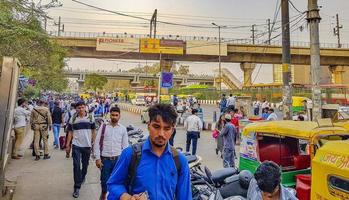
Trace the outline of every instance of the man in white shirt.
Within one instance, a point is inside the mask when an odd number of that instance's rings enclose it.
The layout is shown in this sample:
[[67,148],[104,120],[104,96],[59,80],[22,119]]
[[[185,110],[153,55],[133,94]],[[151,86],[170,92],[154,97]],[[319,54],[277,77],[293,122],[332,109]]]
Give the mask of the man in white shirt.
[[228,110],[234,110],[235,109],[236,99],[232,94],[230,94],[228,100],[227,98],[227,103],[226,108],[227,106]]
[[186,148],[186,152],[189,152],[191,143],[191,140],[193,144],[192,151],[192,155],[196,155],[197,143],[198,138],[200,138],[200,134],[203,125],[201,119],[196,115],[198,111],[195,109],[192,110],[192,115],[188,116],[184,123],[184,127],[187,132]]
[[99,199],[104,200],[106,199],[107,191],[107,182],[112,173],[112,172],[122,150],[129,146],[128,139],[127,128],[119,123],[120,115],[120,107],[112,107],[110,110],[110,123],[104,123],[100,128],[97,134],[96,141],[94,148],[94,152],[96,159],[96,165],[101,171],[101,178],[100,176],[102,190],[101,195]]
[[30,117],[31,111],[30,112],[28,105],[27,107],[27,102],[25,99],[21,98],[20,100],[19,98],[17,102],[18,106],[14,112],[14,126],[15,138],[15,142],[12,154],[12,159],[19,159],[24,156],[20,155],[18,155],[18,151],[23,141],[23,140],[25,133],[25,128],[27,124],[27,118]]
[[268,118],[266,119],[269,121],[277,121],[278,120],[278,116],[274,113],[274,109],[270,108],[268,112],[269,114]]

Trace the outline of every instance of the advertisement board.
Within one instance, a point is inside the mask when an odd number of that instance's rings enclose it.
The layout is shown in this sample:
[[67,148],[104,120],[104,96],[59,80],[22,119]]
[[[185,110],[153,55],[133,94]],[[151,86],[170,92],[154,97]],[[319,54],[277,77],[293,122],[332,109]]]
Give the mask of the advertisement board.
[[[196,41],[191,40],[187,41],[186,42],[186,54],[199,55],[219,55],[219,44],[217,40],[217,42],[207,41]],[[227,44],[225,43],[221,43],[221,56],[227,56]]]
[[164,39],[160,40],[160,39],[147,38],[144,38],[140,39],[140,52],[143,53],[153,53],[160,54],[158,53],[167,54],[172,54],[183,55],[184,51],[184,42],[181,40],[172,40]]
[[99,51],[107,51],[126,52],[138,52],[139,50],[139,39],[131,38],[122,38],[102,37],[98,37],[97,40],[96,50]]

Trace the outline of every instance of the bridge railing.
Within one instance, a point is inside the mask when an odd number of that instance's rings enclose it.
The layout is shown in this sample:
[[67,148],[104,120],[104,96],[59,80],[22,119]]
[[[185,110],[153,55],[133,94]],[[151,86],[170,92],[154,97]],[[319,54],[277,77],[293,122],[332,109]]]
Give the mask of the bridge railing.
[[[106,37],[125,38],[146,38],[150,36],[147,34],[141,34],[119,33],[95,32],[71,32],[67,31],[58,33],[58,31],[49,31],[48,34],[55,37],[65,37],[88,38]],[[248,44],[263,45],[278,46],[282,46],[282,41],[278,40],[268,42],[264,40],[254,40],[247,38],[243,39],[231,38],[221,38],[222,43],[235,44]],[[218,41],[218,37],[196,36],[192,36],[170,35],[157,35],[157,39],[172,39],[185,40],[183,41],[189,40],[210,41],[210,42],[214,41]],[[291,47],[309,47],[311,42],[295,41],[291,41]],[[320,48],[338,48],[338,43],[320,43]],[[341,44],[341,48],[349,48],[349,44]]]

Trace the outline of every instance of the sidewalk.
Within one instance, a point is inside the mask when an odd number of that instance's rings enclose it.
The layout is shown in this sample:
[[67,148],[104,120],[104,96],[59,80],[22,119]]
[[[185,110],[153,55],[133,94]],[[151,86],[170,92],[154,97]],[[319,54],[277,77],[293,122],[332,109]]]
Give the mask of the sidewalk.
[[[75,199],[72,197],[73,187],[73,171],[72,158],[65,158],[65,151],[53,149],[53,135],[51,131],[50,134],[49,143],[51,159],[45,160],[34,161],[34,157],[32,157],[32,150],[28,148],[32,140],[33,136],[31,131],[27,134],[22,146],[25,147],[24,159],[18,160],[11,160],[8,165],[6,171],[6,181],[12,185],[16,185],[13,200],[25,200],[29,199],[38,200],[68,200]],[[95,167],[93,159],[92,161],[91,159],[85,184],[82,186],[79,199],[90,200],[94,200],[98,199],[100,193],[99,176],[99,170]]]

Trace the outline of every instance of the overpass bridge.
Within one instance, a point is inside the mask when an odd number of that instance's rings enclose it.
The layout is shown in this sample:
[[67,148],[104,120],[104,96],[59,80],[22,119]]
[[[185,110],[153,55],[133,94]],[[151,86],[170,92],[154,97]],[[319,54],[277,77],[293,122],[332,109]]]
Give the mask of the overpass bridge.
[[[68,48],[68,57],[85,58],[114,59],[129,59],[152,60],[159,60],[160,55],[156,53],[141,53],[138,51],[123,51],[119,52],[111,51],[99,51],[96,49],[97,45],[97,38],[100,37],[131,38],[146,37],[145,35],[116,34],[96,33],[84,33],[64,32],[65,35],[58,36],[52,35],[52,39],[62,46]],[[244,73],[244,83],[248,83],[252,74],[254,67],[251,71],[251,64],[259,63],[262,64],[282,64],[282,46],[277,43],[266,44],[256,41],[257,44],[248,44],[250,40],[244,40],[224,39],[223,43],[227,45],[227,55],[221,57],[221,62],[241,63],[241,68]],[[326,66],[334,68],[338,67],[349,66],[349,45],[344,43],[343,48],[335,48],[335,44],[321,44],[321,48],[320,52],[321,58],[320,62],[322,66]],[[291,64],[296,65],[310,65],[310,54],[309,43],[297,42],[291,44]],[[163,54],[161,59],[166,59],[178,61],[214,62],[218,62],[218,55],[184,54],[182,55]],[[204,37],[192,38],[183,38],[177,36],[171,39],[204,40]],[[206,38],[207,41],[216,40],[216,38]]]
[[[91,71],[92,70],[87,71],[71,70],[68,70],[64,71],[65,76],[71,78],[77,78],[79,82],[83,83],[87,74],[95,73],[104,76],[109,79],[120,80],[130,80],[132,84],[136,84],[140,83],[140,80],[159,80],[159,74],[139,73],[123,72]],[[215,80],[214,81],[214,76],[205,76],[189,75],[185,76],[181,75],[174,75],[174,81],[175,83],[185,85],[190,82],[196,82],[211,85],[213,85]]]

